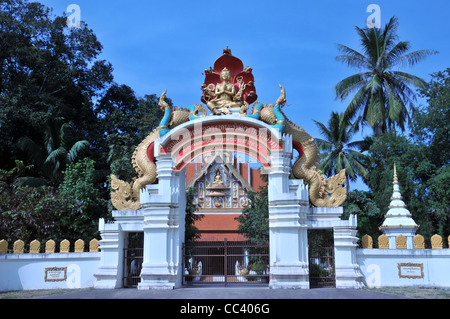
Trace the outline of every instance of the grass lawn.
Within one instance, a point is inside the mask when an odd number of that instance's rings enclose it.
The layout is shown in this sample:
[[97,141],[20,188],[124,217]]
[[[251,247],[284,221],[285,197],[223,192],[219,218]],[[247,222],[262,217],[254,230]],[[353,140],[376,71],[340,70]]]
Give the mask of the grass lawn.
[[379,292],[383,292],[387,293],[394,294],[410,298],[421,299],[450,299],[450,289],[427,288],[407,287],[387,287],[385,288],[366,288],[369,290]]
[[[85,289],[49,289],[45,290],[30,290],[16,291],[0,292],[0,299],[29,299],[52,295],[55,294],[60,294],[68,292],[72,292],[76,290],[87,290]],[[92,288],[87,288],[90,289]]]

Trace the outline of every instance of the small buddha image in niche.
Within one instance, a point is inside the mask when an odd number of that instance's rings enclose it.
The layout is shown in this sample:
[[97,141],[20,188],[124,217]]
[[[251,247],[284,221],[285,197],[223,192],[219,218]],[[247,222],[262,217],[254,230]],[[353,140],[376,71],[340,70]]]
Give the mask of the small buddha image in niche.
[[221,175],[219,170],[217,170],[214,178],[213,185],[214,186],[224,186],[223,181],[223,179]]
[[207,188],[211,191],[210,192],[208,196],[228,196],[222,192],[221,191],[221,190],[225,190],[229,188],[224,185],[224,184],[222,176],[220,172],[220,170],[217,170],[213,179],[212,180],[212,184]]

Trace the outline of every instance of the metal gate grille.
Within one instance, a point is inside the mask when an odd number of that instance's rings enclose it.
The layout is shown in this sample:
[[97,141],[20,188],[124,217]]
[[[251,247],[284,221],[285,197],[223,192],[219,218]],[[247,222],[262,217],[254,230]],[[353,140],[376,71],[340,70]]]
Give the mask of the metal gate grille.
[[128,234],[126,248],[124,248],[123,269],[123,288],[136,288],[140,281],[140,275],[142,266],[143,256],[143,232],[134,232]]
[[309,257],[309,268],[310,288],[335,287],[335,276],[334,253],[334,246],[333,231],[328,229],[322,229],[318,230],[308,230],[308,241],[309,247],[308,251]]
[[183,246],[183,257],[184,267],[183,284],[191,286],[204,285],[267,285],[269,281],[269,251],[268,244],[260,245],[249,242],[229,242],[226,240],[222,242],[189,242]]

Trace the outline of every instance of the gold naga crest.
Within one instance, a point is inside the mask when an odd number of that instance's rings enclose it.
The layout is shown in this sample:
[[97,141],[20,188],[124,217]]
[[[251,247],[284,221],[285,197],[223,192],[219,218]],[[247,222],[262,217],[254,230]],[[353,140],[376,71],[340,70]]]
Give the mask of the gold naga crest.
[[[306,131],[290,121],[284,113],[282,109],[286,102],[286,95],[284,87],[280,84],[281,94],[273,105],[256,102],[257,97],[252,69],[244,66],[241,60],[231,55],[231,51],[228,47],[223,50],[223,55],[216,60],[214,67],[205,70],[205,80],[202,86],[202,93],[201,100],[211,112],[211,116],[230,114],[232,109],[237,109],[241,116],[256,119],[268,124],[281,132],[292,136],[293,148],[297,150],[299,155],[292,167],[292,172],[295,178],[304,180],[309,186],[309,198],[312,205],[320,207],[335,207],[340,206],[345,202],[347,194],[345,169],[328,179],[315,167],[320,160],[320,153],[314,139]],[[138,176],[130,184],[111,175],[111,201],[114,207],[119,210],[133,210],[141,208],[140,201],[140,190],[147,185],[155,183],[157,179],[155,159],[153,154],[155,140],[161,137],[177,126],[183,123],[205,117],[207,112],[203,104],[195,104],[187,108],[171,108],[165,100],[166,90],[159,99],[159,106],[164,109],[164,116],[159,126],[150,133],[137,147],[132,157],[133,166]],[[251,103],[254,103],[251,114],[247,114]]]

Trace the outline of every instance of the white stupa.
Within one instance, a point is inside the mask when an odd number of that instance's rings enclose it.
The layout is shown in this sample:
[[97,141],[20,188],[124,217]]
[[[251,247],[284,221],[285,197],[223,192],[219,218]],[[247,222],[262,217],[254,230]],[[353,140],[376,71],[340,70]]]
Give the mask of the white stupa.
[[400,192],[395,162],[394,165],[394,170],[393,193],[388,211],[386,214],[384,222],[380,227],[380,229],[389,239],[389,249],[396,249],[396,238],[398,235],[402,235],[406,237],[407,249],[413,249],[413,237],[415,236],[418,226],[413,219],[411,214],[404,203]]

